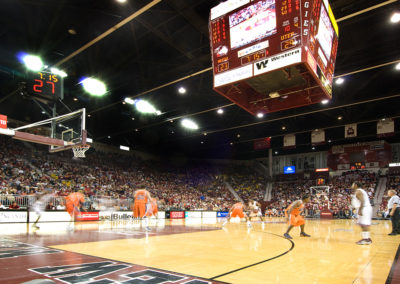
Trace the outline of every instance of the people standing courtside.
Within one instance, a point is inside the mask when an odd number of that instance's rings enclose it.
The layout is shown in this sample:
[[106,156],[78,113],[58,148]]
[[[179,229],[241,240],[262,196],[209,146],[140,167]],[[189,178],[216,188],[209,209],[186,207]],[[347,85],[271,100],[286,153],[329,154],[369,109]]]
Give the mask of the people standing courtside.
[[389,190],[388,193],[389,197],[391,197],[388,203],[388,214],[390,215],[392,224],[392,232],[388,235],[392,235],[391,236],[400,234],[400,199],[395,190]]

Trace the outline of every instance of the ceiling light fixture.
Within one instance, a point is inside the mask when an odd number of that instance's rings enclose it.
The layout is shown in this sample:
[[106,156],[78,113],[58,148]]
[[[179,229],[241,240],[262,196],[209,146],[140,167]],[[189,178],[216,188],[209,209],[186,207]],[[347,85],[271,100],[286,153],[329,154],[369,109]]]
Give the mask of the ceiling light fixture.
[[396,70],[400,70],[400,62],[396,64],[395,68]]
[[329,103],[329,100],[325,99],[321,101],[322,105],[323,103],[324,105]]
[[125,98],[124,101],[126,103],[133,105],[135,102],[136,101],[130,98]]
[[38,71],[42,70],[43,66],[43,62],[41,58],[37,56],[33,55],[25,54],[27,53],[23,53],[19,56],[20,58],[20,60],[24,63],[26,68],[32,71]]
[[337,116],[339,117],[336,119],[341,120],[344,118],[342,116]]
[[282,130],[286,130],[286,126],[282,126]]
[[220,109],[217,110],[218,115],[219,114],[223,114],[224,112],[224,110],[220,108]]
[[392,23],[396,23],[400,22],[400,13],[398,12],[394,12],[391,17],[390,20]]
[[187,119],[183,119],[181,122],[181,124],[183,127],[191,130],[195,130],[199,129],[199,127],[193,120]]
[[181,94],[185,94],[186,93],[186,89],[184,87],[180,87],[178,90],[179,93]]
[[264,116],[264,114],[262,113],[257,113],[257,117],[259,118],[263,118]]
[[343,84],[345,80],[343,78],[339,78],[336,80],[336,84],[339,85]]
[[85,91],[89,93],[91,95],[101,97],[106,94],[107,90],[106,85],[101,81],[97,79],[93,78],[84,78],[84,79],[80,81]]

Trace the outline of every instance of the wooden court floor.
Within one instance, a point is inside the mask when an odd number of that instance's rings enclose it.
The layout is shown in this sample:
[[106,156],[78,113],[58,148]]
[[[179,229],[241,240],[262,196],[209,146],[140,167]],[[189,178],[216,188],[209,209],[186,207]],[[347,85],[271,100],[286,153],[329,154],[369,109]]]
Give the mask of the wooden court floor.
[[[39,230],[35,231],[25,224],[0,225],[0,240],[7,243],[0,248],[0,277],[8,281],[3,283],[22,283],[22,279],[48,278],[60,283],[81,283],[79,278],[70,278],[85,270],[66,268],[66,264],[75,266],[81,263],[106,262],[122,269],[131,269],[130,275],[142,275],[133,282],[126,283],[158,283],[153,276],[146,276],[143,269],[174,274],[186,278],[181,281],[171,277],[167,283],[208,283],[212,281],[230,283],[398,283],[393,275],[400,274],[394,263],[399,246],[400,236],[388,236],[391,226],[389,221],[373,221],[372,234],[373,244],[369,246],[359,246],[354,243],[360,239],[360,230],[352,220],[307,220],[306,231],[312,238],[300,238],[298,229],[294,228],[291,233],[293,241],[281,237],[287,226],[281,218],[269,218],[263,227],[260,222],[253,222],[253,229],[248,229],[245,223],[231,223],[221,228],[220,221],[195,219],[189,220],[169,220],[151,223],[152,231],[146,233],[140,222],[131,221],[109,222],[79,223],[71,230],[66,230],[66,223],[44,223]],[[1,257],[5,248],[29,245],[45,250],[41,256],[33,254],[14,257]],[[88,283],[124,283],[127,272],[121,276],[111,269],[112,274],[82,278]],[[26,267],[30,274],[24,278],[13,276],[10,259],[22,267]],[[48,266],[58,267],[49,272]],[[62,278],[54,272],[64,273]],[[22,276],[20,268],[16,273]],[[95,282],[100,279],[110,279],[106,280]],[[16,245],[9,244],[14,241]]]

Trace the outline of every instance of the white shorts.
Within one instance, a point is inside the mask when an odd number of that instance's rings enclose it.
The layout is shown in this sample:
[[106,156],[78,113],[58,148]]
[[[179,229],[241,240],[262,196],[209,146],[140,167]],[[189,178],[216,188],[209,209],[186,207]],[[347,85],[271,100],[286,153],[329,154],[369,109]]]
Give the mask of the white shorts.
[[368,207],[363,207],[362,212],[362,216],[358,216],[358,218],[357,223],[360,225],[370,226],[372,221],[372,215],[373,211],[371,206],[366,206]]

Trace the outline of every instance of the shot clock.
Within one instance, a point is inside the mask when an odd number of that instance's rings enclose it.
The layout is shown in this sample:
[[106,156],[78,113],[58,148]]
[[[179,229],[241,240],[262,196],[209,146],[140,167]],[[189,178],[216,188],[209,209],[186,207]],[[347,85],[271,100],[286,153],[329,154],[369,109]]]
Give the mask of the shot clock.
[[27,91],[31,96],[35,98],[35,97],[49,101],[55,101],[59,99],[63,99],[63,79],[60,75],[54,74],[50,72],[38,71],[40,72],[31,72],[27,74]]

